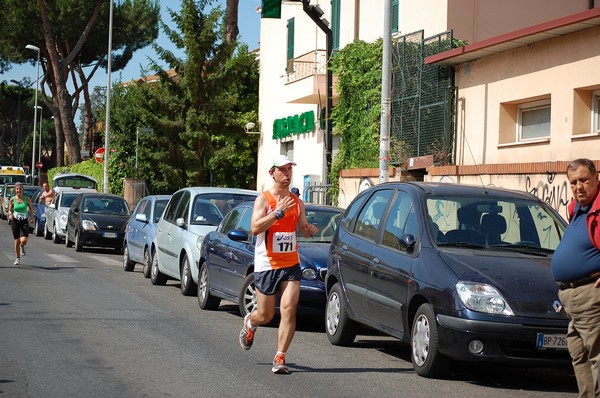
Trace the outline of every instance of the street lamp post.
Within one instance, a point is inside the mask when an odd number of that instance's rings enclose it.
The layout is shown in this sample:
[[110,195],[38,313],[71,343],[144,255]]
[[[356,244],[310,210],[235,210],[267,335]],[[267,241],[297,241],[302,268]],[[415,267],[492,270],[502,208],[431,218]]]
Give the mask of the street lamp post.
[[21,114],[20,116],[21,108],[21,101],[22,87],[21,82],[13,79],[9,80],[18,85],[19,89],[18,97],[18,101],[17,124],[17,148],[16,155],[17,153],[16,159],[17,165],[21,165],[21,128]]
[[34,112],[34,126],[33,133],[32,150],[31,173],[31,182],[33,185],[34,181],[35,163],[36,141],[37,115],[37,97],[39,86],[39,74],[40,52],[40,48],[30,44],[26,45],[26,49],[37,51],[37,55],[36,66],[37,70],[36,75],[36,84]]
[[[39,132],[39,137],[38,158],[38,162],[41,162],[42,142],[42,135],[43,115],[43,110],[41,106],[39,107],[40,111]],[[41,169],[38,169],[38,181],[40,180],[41,174]]]
[[112,41],[113,19],[113,0],[110,0],[109,17],[109,35],[108,39],[107,70],[107,82],[106,105],[105,130],[105,145],[103,177],[103,192],[108,194],[108,172],[109,150],[110,113],[111,80],[112,60]]

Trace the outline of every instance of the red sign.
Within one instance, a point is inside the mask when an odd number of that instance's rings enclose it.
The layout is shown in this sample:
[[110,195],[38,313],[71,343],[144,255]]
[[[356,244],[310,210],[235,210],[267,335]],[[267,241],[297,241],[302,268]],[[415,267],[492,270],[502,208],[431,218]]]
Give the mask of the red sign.
[[94,154],[95,158],[95,159],[98,163],[102,164],[104,159],[105,148],[103,147],[101,147],[96,150]]
[[39,162],[36,162],[36,167],[37,169],[41,169],[43,168],[43,164],[40,160]]

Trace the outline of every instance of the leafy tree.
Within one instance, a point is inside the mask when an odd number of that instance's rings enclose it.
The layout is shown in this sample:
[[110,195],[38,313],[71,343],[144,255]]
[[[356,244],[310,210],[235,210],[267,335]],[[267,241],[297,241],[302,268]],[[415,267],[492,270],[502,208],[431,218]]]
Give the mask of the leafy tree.
[[[67,146],[69,163],[76,163],[81,160],[79,140],[74,120],[82,94],[85,104],[84,111],[88,128],[91,120],[89,102],[88,82],[99,67],[106,66],[108,42],[109,2],[98,0],[24,1],[18,0],[4,0],[0,20],[0,62],[20,63],[29,60],[34,62],[38,54],[25,48],[24,43],[35,45],[40,49],[43,76],[41,83],[43,94],[40,98],[53,113],[56,132],[56,161],[60,166],[63,161],[63,142]],[[113,31],[113,70],[120,70],[130,60],[134,51],[147,45],[156,39],[158,32],[159,8],[158,0],[123,0],[114,6]],[[46,94],[46,88],[52,94],[51,99]],[[75,88],[70,93],[68,82]]]
[[[248,52],[247,45],[224,41],[224,13],[218,6],[206,15],[202,12],[208,1],[183,1],[179,14],[170,13],[178,31],[163,25],[166,34],[177,48],[184,49],[186,58],[178,58],[168,49],[154,47],[162,59],[173,68],[165,72],[155,64],[160,79],[153,83],[140,82],[124,85],[116,84],[111,99],[111,147],[115,149],[109,161],[109,170],[114,186],[109,187],[112,193],[118,190],[122,178],[129,177],[145,178],[150,192],[172,192],[180,187],[192,185],[219,185],[237,187],[255,187],[257,137],[245,135],[244,126],[249,121],[257,119],[258,90],[258,65],[255,56]],[[148,127],[154,129],[152,134],[138,133],[138,160],[136,169],[136,129]]]

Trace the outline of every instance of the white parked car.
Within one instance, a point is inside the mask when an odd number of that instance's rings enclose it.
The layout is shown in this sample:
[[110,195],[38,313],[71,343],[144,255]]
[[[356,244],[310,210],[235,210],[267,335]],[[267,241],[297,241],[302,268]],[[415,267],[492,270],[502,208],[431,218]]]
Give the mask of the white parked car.
[[185,295],[195,295],[197,290],[198,274],[201,246],[205,235],[211,231],[215,230],[225,215],[238,204],[247,201],[254,201],[259,192],[250,190],[230,188],[210,187],[188,187],[177,191],[171,198],[158,223],[155,240],[156,254],[152,255],[151,282],[155,285],[164,285],[169,278],[181,280],[181,292]]
[[44,239],[53,239],[53,243],[61,243],[66,235],[67,219],[70,206],[73,201],[80,193],[89,192],[96,192],[96,189],[71,187],[60,187],[53,187],[55,193],[53,201],[46,209],[46,221],[44,227]]

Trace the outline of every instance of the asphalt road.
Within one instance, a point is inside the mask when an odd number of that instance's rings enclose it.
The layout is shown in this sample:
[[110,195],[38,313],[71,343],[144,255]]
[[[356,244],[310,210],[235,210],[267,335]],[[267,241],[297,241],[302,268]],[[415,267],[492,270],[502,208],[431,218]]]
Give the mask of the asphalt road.
[[409,346],[394,339],[364,330],[353,347],[333,347],[324,334],[321,318],[299,317],[299,329],[288,353],[291,375],[273,375],[270,370],[276,346],[276,328],[264,327],[257,330],[254,347],[246,352],[239,347],[238,336],[242,321],[234,304],[223,301],[219,311],[210,312],[199,310],[196,298],[181,296],[178,283],[171,281],[165,286],[153,286],[141,273],[141,265],[132,273],[123,272],[120,256],[109,250],[85,250],[82,254],[32,235],[26,255],[19,266],[14,266],[13,240],[8,225],[3,220],[0,224],[0,397],[363,397],[574,397],[578,394],[572,370],[563,368],[530,369],[477,364],[456,364],[448,378],[435,380],[418,377],[411,368]]

